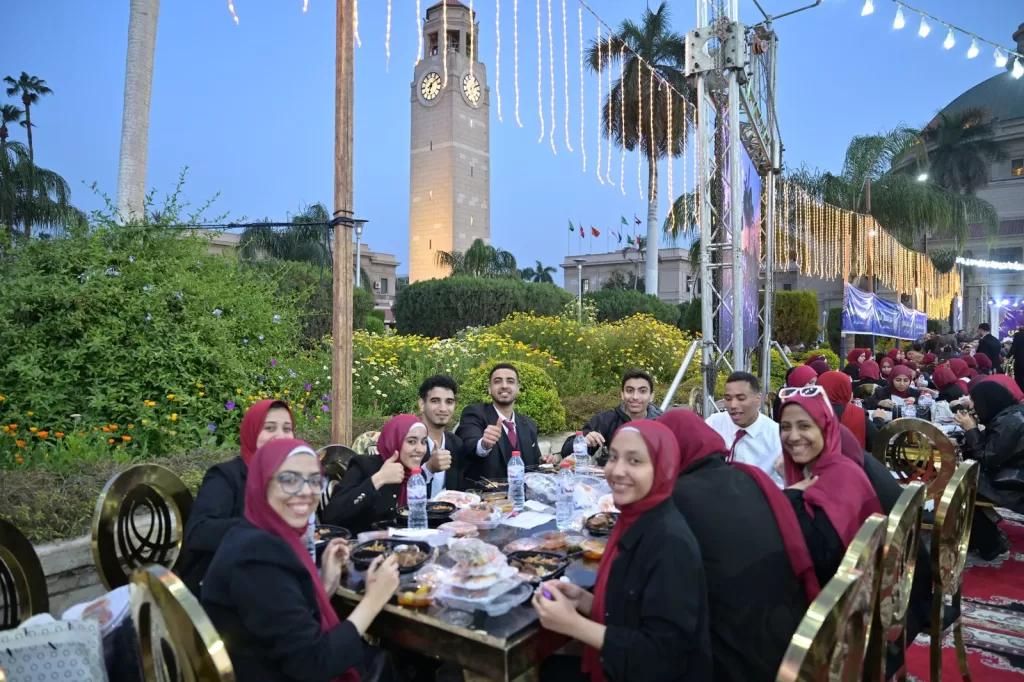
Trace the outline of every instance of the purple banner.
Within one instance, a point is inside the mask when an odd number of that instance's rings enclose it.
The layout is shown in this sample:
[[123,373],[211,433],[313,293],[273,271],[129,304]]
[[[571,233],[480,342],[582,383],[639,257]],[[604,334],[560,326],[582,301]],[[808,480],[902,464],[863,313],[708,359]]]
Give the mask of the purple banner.
[[[744,351],[756,346],[759,333],[759,273],[761,206],[761,179],[748,154],[743,149],[742,154],[743,209],[742,214],[742,271],[738,276],[738,286],[742,286],[743,296],[743,310],[739,312],[744,328]],[[733,327],[733,278],[735,274],[732,268],[723,269],[724,306],[720,309],[718,343],[723,350],[732,341]],[[723,193],[727,200],[731,195],[729,180],[730,174],[727,162],[723,172]],[[732,259],[731,250],[723,250],[723,258]],[[723,240],[732,244],[732,234],[726,233]]]

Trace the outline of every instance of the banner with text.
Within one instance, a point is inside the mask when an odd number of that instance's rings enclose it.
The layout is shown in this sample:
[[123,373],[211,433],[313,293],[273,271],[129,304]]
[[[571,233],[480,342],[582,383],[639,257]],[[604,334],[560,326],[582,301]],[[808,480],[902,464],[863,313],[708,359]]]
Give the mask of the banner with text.
[[842,318],[842,334],[867,334],[907,340],[914,340],[924,335],[927,330],[927,315],[897,303],[891,302],[847,284],[845,288],[844,303]]

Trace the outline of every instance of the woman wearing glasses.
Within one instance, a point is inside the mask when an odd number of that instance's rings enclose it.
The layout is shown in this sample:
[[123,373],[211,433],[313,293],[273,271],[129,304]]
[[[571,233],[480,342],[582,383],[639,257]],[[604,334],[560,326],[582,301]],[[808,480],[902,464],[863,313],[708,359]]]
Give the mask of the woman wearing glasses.
[[323,524],[343,526],[355,534],[369,530],[374,522],[393,519],[396,507],[406,505],[406,486],[414,468],[420,467],[427,451],[427,428],[416,415],[405,414],[392,417],[382,428],[377,444],[378,456],[352,457],[344,478],[319,514]]
[[259,448],[248,467],[244,520],[225,537],[211,564],[202,587],[201,603],[225,643],[238,681],[358,681],[358,669],[365,664],[367,651],[360,638],[397,589],[400,580],[395,557],[378,558],[367,571],[365,596],[346,621],[339,621],[328,596],[337,590],[348,554],[347,542],[333,539],[324,551],[322,575],[317,571],[303,538],[308,521],[325,482],[317,455],[305,442],[281,438]]
[[880,503],[862,468],[842,454],[841,425],[822,386],[779,391],[783,404],[780,420],[780,434],[783,446],[785,493],[793,507],[804,535],[820,586],[825,585],[835,573],[848,546],[864,521],[871,513],[881,513]]

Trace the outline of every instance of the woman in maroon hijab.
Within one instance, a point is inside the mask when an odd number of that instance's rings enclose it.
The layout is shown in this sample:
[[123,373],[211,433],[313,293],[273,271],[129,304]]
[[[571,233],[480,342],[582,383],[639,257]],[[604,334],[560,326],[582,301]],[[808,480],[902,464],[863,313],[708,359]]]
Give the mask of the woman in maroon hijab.
[[728,450],[721,436],[692,411],[677,408],[657,419],[671,430],[681,445],[681,472],[672,495],[675,503],[691,528],[699,544],[707,582],[712,650],[716,680],[773,680],[795,630],[820,588],[797,517],[784,493],[762,470],[748,465],[726,462]]
[[920,396],[920,390],[913,387],[913,380],[914,370],[904,365],[897,365],[893,370],[890,376],[889,386],[878,390],[870,397],[864,400],[864,408],[871,410],[878,408],[891,409],[894,405],[893,397],[898,397],[905,400],[910,399],[917,400]]
[[305,442],[281,438],[259,448],[252,459],[247,480],[244,520],[227,536],[213,559],[202,588],[201,604],[226,644],[238,682],[292,681],[325,682],[359,682],[358,668],[367,662],[362,636],[399,586],[397,559],[378,557],[366,572],[366,594],[346,621],[340,621],[329,599],[338,588],[349,551],[345,540],[333,539],[324,551],[322,578],[303,540],[310,514],[314,511],[325,482],[318,456]]
[[854,380],[859,380],[859,369],[861,362],[870,359],[870,349],[856,348],[848,353],[846,366],[841,370],[848,374]]
[[199,489],[185,528],[181,556],[175,568],[176,572],[193,593],[198,596],[201,583],[214,554],[226,535],[241,519],[244,509],[248,465],[257,449],[267,443],[280,438],[292,438],[295,418],[286,402],[278,400],[264,400],[253,404],[246,412],[241,422],[240,435],[241,451],[239,457],[211,467],[207,472]]
[[833,577],[849,544],[865,520],[873,513],[881,513],[880,503],[862,468],[842,454],[841,426],[822,387],[798,389],[794,395],[784,396],[780,425],[787,495],[798,518],[812,558],[819,584],[824,585]]
[[849,429],[856,439],[861,449],[873,450],[875,436],[878,434],[878,429],[870,415],[860,406],[853,404],[853,386],[849,377],[841,372],[830,371],[819,377],[819,385],[825,389],[828,399],[841,423]]
[[933,374],[932,380],[939,392],[937,400],[949,402],[959,399],[968,394],[968,389],[967,385],[958,379],[948,365],[945,364],[938,367]]

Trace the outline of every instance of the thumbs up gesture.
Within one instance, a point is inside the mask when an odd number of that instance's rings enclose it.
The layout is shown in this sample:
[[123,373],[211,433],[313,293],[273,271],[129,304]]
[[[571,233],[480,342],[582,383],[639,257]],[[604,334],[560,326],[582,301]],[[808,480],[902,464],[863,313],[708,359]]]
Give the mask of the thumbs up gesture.
[[446,450],[434,450],[431,454],[425,465],[432,473],[438,473],[447,471],[451,467],[452,459],[450,451]]
[[374,486],[378,489],[385,485],[392,484],[398,484],[403,482],[405,473],[405,468],[399,461],[399,454],[396,450],[389,459],[385,461],[382,467],[377,473],[372,476]]
[[502,422],[500,415],[495,424],[489,425],[484,431],[481,440],[484,449],[489,450],[499,441],[503,433]]

